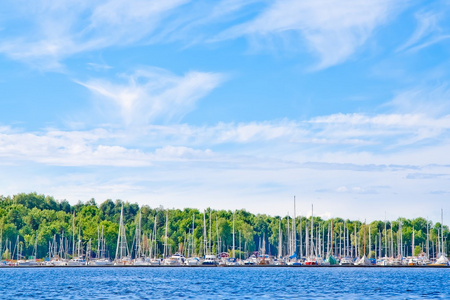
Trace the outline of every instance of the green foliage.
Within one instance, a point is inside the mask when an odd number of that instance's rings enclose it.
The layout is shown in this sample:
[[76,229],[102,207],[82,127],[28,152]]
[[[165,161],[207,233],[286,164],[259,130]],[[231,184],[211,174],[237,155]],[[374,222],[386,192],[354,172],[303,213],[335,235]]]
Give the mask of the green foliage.
[[2,258],[3,259],[7,260],[11,259],[11,255],[8,249],[5,249],[7,250],[3,253]]
[[[124,220],[129,248],[132,249],[140,211],[142,233],[145,241],[152,235],[156,220],[157,252],[161,254],[166,241],[170,253],[189,248],[195,250],[195,254],[200,255],[204,254],[204,219],[206,223],[207,239],[211,236],[211,247],[214,252],[230,252],[232,248],[233,218],[233,211],[207,209],[204,213],[190,208],[169,210],[168,236],[165,238],[166,209],[161,207],[153,208],[116,200],[109,199],[99,204],[93,199],[71,205],[67,200],[57,201],[52,197],[34,193],[26,194],[22,193],[11,197],[0,196],[0,227],[3,259],[11,257],[17,239],[23,246],[23,256],[27,257],[34,254],[35,244],[37,244],[37,258],[48,256],[49,246],[54,240],[58,242],[64,237],[66,252],[72,256],[74,236],[76,242],[80,239],[84,248],[91,240],[93,253],[97,251],[98,234],[103,230],[108,256],[113,257],[115,253],[120,215],[122,205],[124,212]],[[355,235],[361,250],[366,249],[366,254],[370,257],[374,257],[374,244],[379,241],[378,233],[383,235],[381,248],[385,249],[385,234],[394,236],[394,248],[397,248],[400,227],[402,230],[402,240],[404,245],[411,245],[414,230],[415,247],[414,254],[419,254],[427,239],[427,224],[430,235],[430,241],[436,245],[440,235],[440,223],[433,224],[422,218],[410,220],[402,218],[392,222],[374,221],[370,224],[337,218],[326,220],[314,216],[314,233],[320,228],[322,237],[328,237],[328,231],[332,230],[335,251],[337,251],[339,237],[347,230],[352,243],[355,244]],[[255,215],[244,210],[235,210],[234,219],[236,256],[258,250],[265,244],[264,252],[274,254],[278,252],[280,216]],[[299,216],[296,221],[297,229],[297,246],[301,238],[305,245],[306,227],[310,233],[311,218]],[[292,232],[292,217],[281,218],[282,240],[285,254],[287,249],[287,222]],[[450,241],[449,227],[444,227],[444,240]],[[192,234],[193,216],[195,228]],[[372,249],[368,249],[368,244],[372,244]],[[194,245],[191,244],[193,234]]]
[[422,252],[422,248],[419,246],[415,246],[414,252],[414,256],[417,256]]

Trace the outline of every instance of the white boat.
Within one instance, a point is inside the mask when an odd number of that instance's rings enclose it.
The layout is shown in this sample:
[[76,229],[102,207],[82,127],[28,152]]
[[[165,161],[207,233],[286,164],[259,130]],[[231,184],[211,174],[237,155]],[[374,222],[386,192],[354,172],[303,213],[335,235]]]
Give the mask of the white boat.
[[286,265],[286,263],[284,259],[281,258],[277,258],[273,260],[273,264],[278,266],[285,265]]
[[229,258],[225,260],[225,264],[228,266],[239,266],[239,263],[236,258]]
[[366,255],[363,256],[363,257],[355,262],[355,265],[360,266],[371,266],[372,264],[370,260],[368,259]]
[[100,266],[114,265],[112,264],[114,263],[110,260],[106,258],[102,258],[94,260],[93,260],[89,262],[89,265]]
[[141,258],[137,258],[133,260],[133,265],[149,265],[149,259],[143,258],[145,257],[139,257]]
[[19,266],[39,266],[40,264],[34,259],[30,259],[28,260],[20,260],[16,262],[18,263],[15,263]]
[[448,258],[444,255],[442,255],[433,263],[429,265],[432,266],[449,266],[449,262]]
[[68,261],[64,259],[55,258],[48,261],[47,260],[44,264],[44,265],[49,266],[66,266],[68,265]]
[[398,258],[390,258],[388,262],[387,262],[389,266],[401,266],[402,264],[402,260]]
[[258,259],[255,254],[253,254],[245,260],[244,261],[244,265],[257,265],[259,263]]
[[409,257],[408,259],[404,259],[406,265],[410,266],[414,266],[418,265],[418,261],[417,259],[413,257]]
[[154,259],[150,259],[149,264],[153,266],[158,266],[162,264],[161,262],[163,261],[160,259],[156,259],[155,257]]
[[197,257],[191,257],[187,259],[186,258],[185,264],[188,266],[200,265],[201,263],[200,259]]
[[122,259],[118,259],[114,260],[113,264],[116,265],[132,265],[132,261],[130,257],[128,256],[124,257],[120,258]]
[[202,261],[202,265],[218,265],[218,261],[215,255],[205,255],[205,258],[203,262]]
[[344,266],[349,266],[353,265],[353,262],[351,258],[347,257],[342,257],[344,258],[341,258],[339,265]]
[[379,258],[376,263],[377,266],[388,266],[389,258],[387,257],[381,257],[383,258]]
[[77,257],[72,259],[71,259],[67,262],[67,266],[83,266],[87,265],[86,259],[85,261],[82,257]]
[[177,253],[166,259],[164,261],[164,265],[183,265],[185,260],[185,257],[182,255],[178,253]]

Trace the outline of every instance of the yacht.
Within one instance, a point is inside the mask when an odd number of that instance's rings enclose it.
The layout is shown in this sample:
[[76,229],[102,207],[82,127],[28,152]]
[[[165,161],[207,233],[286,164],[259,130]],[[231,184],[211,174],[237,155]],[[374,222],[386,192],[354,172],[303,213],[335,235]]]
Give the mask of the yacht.
[[304,265],[310,266],[317,265],[317,260],[313,257],[308,257],[305,262]]
[[93,260],[89,262],[89,265],[100,266],[114,265],[113,264],[113,263],[110,259],[106,258],[102,258],[94,260]]
[[349,266],[353,265],[353,262],[351,258],[347,257],[342,257],[344,258],[341,258],[339,265],[344,266]]
[[166,259],[164,261],[164,265],[183,265],[185,260],[185,257],[182,255],[178,253],[177,253]]
[[185,260],[185,264],[188,266],[192,266],[199,265],[201,264],[200,259],[197,257],[191,257]]
[[83,266],[87,265],[86,259],[85,261],[82,257],[76,257],[72,259],[67,262],[67,266]]
[[218,265],[218,263],[217,259],[215,255],[205,255],[205,258],[203,262],[202,261],[202,265]]
[[237,258],[229,258],[225,260],[226,267],[227,266],[239,266],[239,261],[238,263]]

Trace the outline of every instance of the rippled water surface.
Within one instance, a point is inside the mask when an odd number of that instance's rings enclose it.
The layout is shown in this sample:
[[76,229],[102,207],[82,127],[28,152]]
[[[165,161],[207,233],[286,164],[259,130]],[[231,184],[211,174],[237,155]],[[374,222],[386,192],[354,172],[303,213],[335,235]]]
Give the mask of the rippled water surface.
[[279,299],[306,298],[333,299],[337,298],[354,299],[384,299],[388,298],[405,299],[450,299],[450,269],[384,268],[45,268],[7,269],[0,269],[0,299],[130,299],[181,298],[197,298],[206,299],[229,298],[250,299],[273,298]]

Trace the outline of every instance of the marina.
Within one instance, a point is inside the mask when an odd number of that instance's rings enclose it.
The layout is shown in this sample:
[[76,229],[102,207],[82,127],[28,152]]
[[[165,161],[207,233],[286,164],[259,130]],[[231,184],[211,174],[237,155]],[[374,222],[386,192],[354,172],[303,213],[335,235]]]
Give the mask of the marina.
[[[84,216],[84,222],[75,212],[68,214],[63,212],[70,222],[65,224],[67,230],[55,231],[52,238],[47,241],[38,234],[44,229],[39,227],[33,235],[23,236],[17,234],[14,245],[9,235],[3,238],[3,228],[0,228],[0,268],[64,267],[340,267],[448,268],[448,227],[444,225],[444,213],[441,209],[441,221],[436,224],[421,218],[410,220],[400,218],[395,221],[356,222],[337,218],[325,220],[313,216],[314,206],[309,217],[297,216],[296,201],[294,197],[294,215],[283,217],[254,216],[244,211],[204,211],[190,210],[180,211],[164,209],[151,210],[147,207],[134,206],[135,212],[130,214],[131,204],[120,202],[105,202],[98,207],[90,203],[84,204],[78,214]],[[117,212],[113,216],[119,220],[116,224],[110,222],[107,228],[105,221],[96,224],[89,220],[104,208],[105,203],[114,205]],[[252,225],[252,218],[256,218],[258,223]],[[244,230],[252,227],[250,235]],[[255,229],[257,225],[261,228],[258,234]],[[37,246],[49,243],[47,248]],[[178,233],[178,242],[174,241]]]
[[40,0],[28,1],[6,0],[1,3],[0,35],[0,300],[108,299],[351,299],[450,299],[450,0],[429,1],[291,0],[99,0]]

